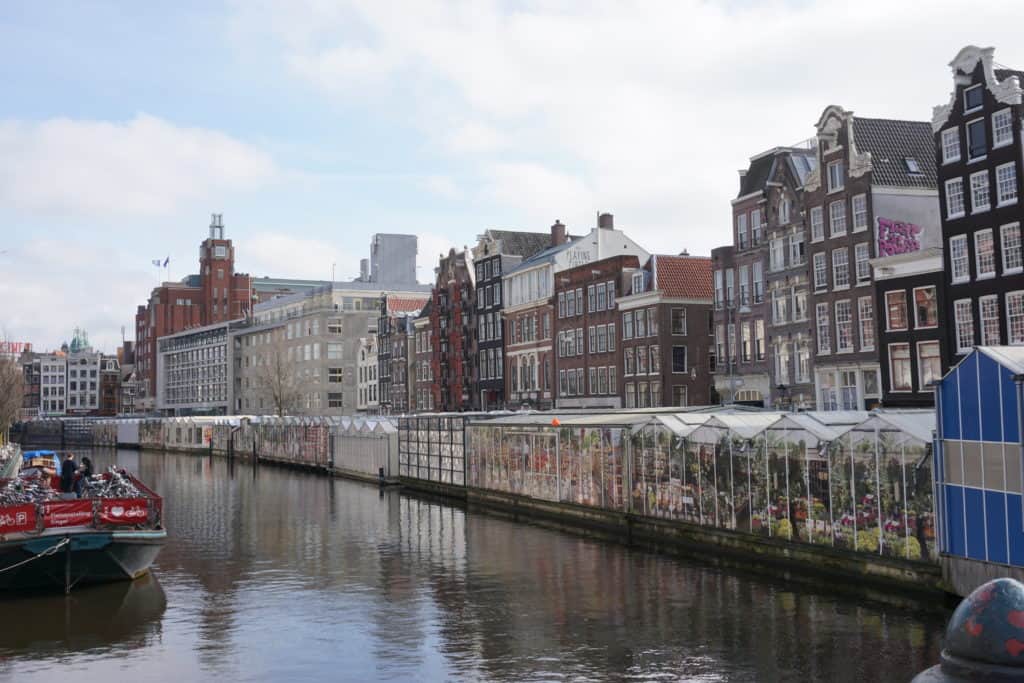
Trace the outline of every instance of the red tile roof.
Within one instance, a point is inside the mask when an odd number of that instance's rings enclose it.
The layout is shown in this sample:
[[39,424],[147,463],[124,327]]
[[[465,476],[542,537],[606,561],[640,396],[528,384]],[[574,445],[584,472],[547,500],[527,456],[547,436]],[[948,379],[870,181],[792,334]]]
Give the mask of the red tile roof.
[[427,296],[413,298],[393,296],[388,296],[387,301],[388,311],[391,313],[406,313],[420,311],[430,298]]
[[713,296],[713,283],[710,257],[655,255],[653,267],[656,279],[655,288],[663,292],[665,296],[670,297],[711,300]]

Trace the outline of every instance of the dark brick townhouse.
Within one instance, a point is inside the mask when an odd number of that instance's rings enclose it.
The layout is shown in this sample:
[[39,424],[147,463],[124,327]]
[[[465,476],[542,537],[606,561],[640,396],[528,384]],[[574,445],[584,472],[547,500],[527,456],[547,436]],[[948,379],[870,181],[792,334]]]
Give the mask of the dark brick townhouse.
[[550,246],[551,236],[547,233],[538,233],[490,229],[478,237],[478,243],[473,249],[476,290],[477,322],[475,329],[477,352],[475,356],[477,384],[474,390],[479,408],[483,410],[503,409],[506,405],[505,394],[504,332],[503,315],[507,300],[503,295],[503,273],[509,272],[527,258]]
[[411,321],[415,318],[426,303],[428,297],[416,298],[403,297],[392,295],[383,295],[381,300],[377,331],[378,340],[378,392],[381,414],[402,413],[409,409],[408,403],[406,338],[411,328]]
[[807,310],[813,324],[816,407],[823,410],[871,408],[882,400],[881,359],[877,330],[880,318],[876,303],[871,260],[877,256],[875,233],[879,226],[895,222],[931,226],[937,221],[936,183],[930,126],[922,122],[857,117],[836,105],[826,107],[817,124],[816,166],[804,183],[803,195],[811,287]]
[[633,273],[639,271],[640,262],[636,255],[624,255],[598,260],[558,272],[555,277],[555,304],[556,310],[555,331],[557,390],[556,406],[560,408],[621,408],[620,384],[622,365],[622,355],[618,335],[616,301],[626,292]]
[[431,294],[430,327],[433,338],[432,366],[434,379],[431,388],[435,410],[446,412],[479,409],[472,389],[476,381],[474,356],[476,352],[473,330],[475,323],[475,291],[472,257],[468,249],[458,251],[451,249],[448,255],[440,259],[436,271],[436,280]]
[[974,345],[1024,345],[1024,257],[1021,245],[1021,178],[1022,142],[1021,137],[1023,72],[997,67],[993,60],[993,49],[967,46],[951,62],[954,86],[948,103],[934,108],[932,126],[940,196],[946,287],[943,312],[946,342],[950,354],[943,367],[957,363]]
[[719,401],[711,380],[717,360],[714,351],[711,259],[707,257],[653,255],[640,270],[629,273],[624,295],[618,298],[620,360],[615,360],[620,376],[615,380],[620,388],[623,408],[646,407],[709,405]]

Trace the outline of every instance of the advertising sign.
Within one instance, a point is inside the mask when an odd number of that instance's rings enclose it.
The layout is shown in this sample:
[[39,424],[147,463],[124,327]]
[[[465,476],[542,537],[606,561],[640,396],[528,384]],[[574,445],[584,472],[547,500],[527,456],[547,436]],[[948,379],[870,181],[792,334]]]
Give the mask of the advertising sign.
[[148,516],[147,499],[141,498],[139,499],[106,499],[101,502],[99,517],[100,521],[107,524],[116,524],[129,525],[146,523]]
[[44,510],[44,526],[48,528],[68,527],[92,524],[93,517],[92,501],[87,500],[75,500],[73,501],[50,501],[43,504]]
[[31,531],[35,531],[37,517],[36,512],[36,508],[34,504],[25,504],[0,508],[0,536],[11,533],[15,533]]

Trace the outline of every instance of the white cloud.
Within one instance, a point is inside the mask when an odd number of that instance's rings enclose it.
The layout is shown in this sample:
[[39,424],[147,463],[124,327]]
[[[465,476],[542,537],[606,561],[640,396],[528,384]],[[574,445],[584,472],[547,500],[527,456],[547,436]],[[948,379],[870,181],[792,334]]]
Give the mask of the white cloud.
[[443,198],[451,200],[456,200],[460,199],[464,196],[462,190],[452,177],[445,175],[430,175],[422,179],[421,186],[428,191]]
[[0,121],[0,202],[21,211],[74,216],[159,216],[180,208],[181,204],[219,199],[226,193],[253,190],[267,184],[277,173],[273,160],[260,150],[219,132],[200,128],[180,127],[154,116],[140,114],[125,122],[87,121],[59,118],[38,122]]
[[[1018,0],[1000,0],[969,6],[952,2],[866,0],[854,6],[836,2],[713,3],[691,0],[641,4],[483,1],[406,3],[360,0],[344,4],[315,2],[307,9],[262,7],[259,21],[278,17],[277,47],[285,64],[316,63],[316,69],[297,68],[296,73],[317,85],[350,81],[352,72],[369,73],[377,84],[362,103],[369,108],[399,106],[432,145],[462,162],[470,160],[483,181],[482,198],[525,217],[582,216],[587,228],[596,209],[614,210],[625,226],[654,250],[706,252],[729,239],[729,200],[736,194],[737,170],[758,152],[811,137],[814,123],[825,106],[835,102],[866,116],[929,119],[932,105],[944,102],[952,85],[946,64],[964,44],[979,40],[998,46],[997,58],[1010,64],[1024,64],[1015,29],[1023,13]],[[255,21],[242,5],[243,21]]]
[[247,272],[255,277],[269,276],[273,277],[307,279],[330,280],[333,264],[336,280],[353,279],[359,275],[359,260],[369,254],[350,251],[341,243],[329,242],[312,238],[304,238],[277,232],[260,232],[244,238],[239,244],[236,268],[239,272]]

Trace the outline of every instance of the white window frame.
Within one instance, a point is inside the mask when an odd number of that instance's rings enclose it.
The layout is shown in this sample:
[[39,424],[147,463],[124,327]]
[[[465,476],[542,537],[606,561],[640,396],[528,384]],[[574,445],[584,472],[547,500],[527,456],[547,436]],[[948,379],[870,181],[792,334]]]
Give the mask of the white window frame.
[[[978,280],[990,279],[996,277],[995,241],[992,229],[984,229],[974,233],[975,268],[976,278]],[[980,245],[981,239],[987,237],[990,246],[987,254],[990,264],[990,270],[983,270],[982,258],[983,254]]]
[[[1001,164],[995,168],[995,175],[997,198],[997,207],[1001,207],[1016,204],[1018,200],[1016,161],[1003,164]],[[1000,172],[1008,168],[1013,170],[1012,196],[1004,199],[1002,189],[1002,184],[1000,180]]]
[[[836,345],[836,353],[851,353],[855,350],[853,324],[853,309],[851,300],[845,299],[834,302],[834,318]],[[841,344],[843,337],[841,330],[841,325],[845,326],[847,333],[845,335],[849,342],[848,346],[842,346]],[[845,308],[845,316],[841,320],[840,311]]]
[[[831,251],[832,262],[832,280],[833,290],[836,291],[849,289],[850,285],[849,252],[848,247],[844,246]],[[845,283],[840,283],[837,276],[841,272],[840,265],[845,266]],[[845,259],[843,263],[838,263],[837,258],[840,254],[844,255]]]
[[[855,245],[855,273],[857,286],[871,283],[871,274],[869,242],[861,242]],[[864,267],[864,278],[861,277],[862,264]]]
[[[971,202],[972,209],[970,213],[974,214],[989,211],[991,207],[991,190],[989,180],[988,169],[969,174]],[[979,203],[977,199],[982,190],[984,193],[984,198],[983,203]],[[976,181],[982,181],[985,185],[982,187],[980,182],[976,183]]]
[[[997,111],[991,115],[992,140],[992,148],[994,149],[1003,147],[1013,143],[1013,118],[1011,109],[1008,107]],[[1005,117],[1007,120],[1007,124],[1004,128],[997,125],[997,117]],[[1008,134],[1000,141],[998,134],[1000,130],[1004,130]]]
[[917,342],[916,347],[918,370],[918,392],[927,392],[931,391],[924,375],[924,364],[922,361],[922,348],[927,347],[936,349],[934,357],[938,359],[938,370],[935,374],[937,379],[941,379],[942,374],[941,355],[941,350],[940,343],[936,340]]
[[982,104],[975,107],[969,108],[967,106],[967,97],[968,93],[979,89],[983,87],[983,83],[967,87],[962,92],[962,105],[963,113],[966,114],[980,110],[984,107],[984,97],[982,97]]
[[[848,228],[847,221],[847,209],[846,202],[842,199],[829,203],[829,234],[830,238],[846,235]],[[836,225],[836,213],[833,209],[837,207],[842,211],[842,230],[837,232]]]
[[[1005,296],[1005,311],[1007,323],[1007,345],[1024,345],[1024,290],[1017,290],[1015,291],[1007,292]],[[1011,305],[1017,303],[1018,310],[1016,314],[1011,314]],[[1015,335],[1015,320],[1017,323],[1017,331]]]
[[[828,258],[825,252],[818,252],[813,255],[813,265],[814,291],[819,292],[823,292],[828,291],[829,272],[828,269]],[[822,278],[819,285],[818,275],[821,274]],[[821,267],[819,271],[819,263]]]
[[[866,351],[874,350],[875,346],[874,316],[873,301],[872,296],[867,296],[858,298],[858,322],[861,350]],[[865,333],[865,323],[869,321],[872,323],[872,333],[869,338]]]
[[[970,260],[966,234],[950,236],[949,241],[950,259],[951,273],[951,283],[956,284],[965,283],[970,281]],[[963,249],[963,254],[960,258],[955,255],[955,245],[962,245]],[[957,274],[958,269],[957,264],[958,262],[962,263],[962,275]]]
[[[982,345],[1001,345],[1000,318],[1001,314],[997,294],[981,296],[978,300],[979,316],[980,337]],[[994,328],[991,335],[988,334],[988,329],[986,325],[989,322],[994,322]],[[987,308],[991,315],[986,315]]]
[[[896,342],[888,344],[888,353],[890,377],[890,393],[909,393],[913,391],[913,380],[912,357],[909,342]],[[895,375],[893,361],[894,361],[893,352],[895,347],[906,347],[906,361],[909,367],[910,371],[908,375],[910,382],[909,387],[897,389],[895,383]]]
[[[952,220],[965,216],[965,208],[966,204],[964,194],[964,185],[962,177],[956,177],[945,181],[945,208],[947,220]],[[959,189],[959,210],[954,212],[952,209],[950,188],[956,185]]]
[[[853,227],[851,232],[861,232],[867,230],[869,226],[867,203],[867,198],[866,194],[860,194],[854,196],[851,200],[851,207]],[[863,220],[860,224],[857,217],[863,215]],[[858,203],[861,206],[858,208]]]
[[[1008,274],[1024,272],[1024,245],[1022,245],[1020,226],[1020,222],[1014,222],[1000,226],[1000,232],[1003,275]],[[1015,248],[1008,245],[1008,241],[1007,234],[1010,228],[1016,232],[1016,244]],[[1016,265],[1009,265],[1008,255],[1016,253]]]
[[[816,340],[816,345],[819,355],[827,355],[831,353],[831,326],[829,304],[826,302],[816,304],[816,316],[815,320]],[[821,335],[823,329],[826,336]]]
[[[988,144],[987,133],[984,127],[985,123],[984,117],[979,117],[966,122],[964,126],[965,132],[965,139],[967,155],[967,164],[976,163],[987,158],[988,152]],[[978,156],[971,156],[971,150],[970,131],[973,124],[980,123],[983,133],[986,137],[985,152]]]
[[[954,303],[954,321],[955,331],[954,338],[956,345],[956,354],[961,355],[969,353],[972,349],[974,345],[973,300],[969,298],[956,300]],[[959,314],[965,310],[967,314],[966,321],[961,320]],[[970,329],[962,329],[962,323],[966,323]],[[965,345],[962,342],[969,336],[969,344]]]
[[[938,319],[941,314],[938,305],[938,288],[933,285],[927,285],[913,288],[911,294],[912,303],[914,311],[914,329],[934,329],[938,327]],[[932,325],[922,325],[919,316],[919,311],[917,303],[917,291],[928,290],[934,290],[934,297],[936,308],[936,322]]]
[[[826,166],[827,184],[827,193],[832,193],[842,190],[845,186],[845,180],[844,176],[845,172],[844,165],[844,161],[842,159],[828,162]],[[838,169],[838,173],[833,174],[833,169]]]
[[824,211],[823,206],[817,206],[810,209],[810,217],[811,239],[812,243],[823,241],[825,239],[824,216]]
[[[885,305],[886,325],[886,332],[901,332],[910,330],[910,317],[907,303],[906,290],[901,289],[889,290],[884,293],[883,300]],[[895,328],[892,323],[890,313],[890,309],[889,298],[890,294],[901,295],[904,314],[905,327],[901,328]]]
[[[943,130],[941,134],[941,144],[943,159],[943,164],[947,164],[960,161],[961,157],[961,144],[959,136],[959,126],[954,127]],[[955,142],[955,156],[952,155],[953,147],[952,142]]]

